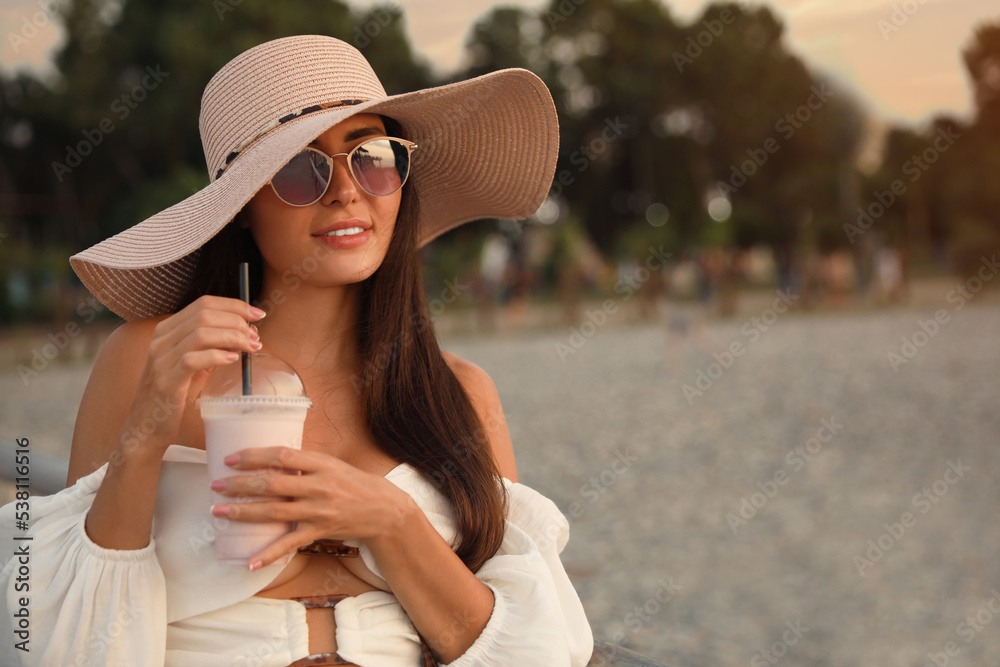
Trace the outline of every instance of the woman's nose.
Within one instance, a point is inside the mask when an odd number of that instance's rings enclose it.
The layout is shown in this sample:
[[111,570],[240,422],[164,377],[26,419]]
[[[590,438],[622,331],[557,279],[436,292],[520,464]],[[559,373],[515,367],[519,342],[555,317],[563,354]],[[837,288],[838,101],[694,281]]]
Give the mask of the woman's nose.
[[356,200],[359,195],[358,186],[353,177],[345,153],[331,155],[332,160],[330,182],[321,200],[325,204],[330,204],[336,201],[346,203]]

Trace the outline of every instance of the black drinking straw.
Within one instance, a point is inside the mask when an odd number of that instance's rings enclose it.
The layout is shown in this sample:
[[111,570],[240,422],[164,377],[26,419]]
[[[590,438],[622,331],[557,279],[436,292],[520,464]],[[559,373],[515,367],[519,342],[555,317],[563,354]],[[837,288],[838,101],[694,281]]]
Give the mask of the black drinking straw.
[[[251,385],[251,369],[250,354],[246,352],[241,352],[242,378],[242,391],[243,395],[248,396],[252,394]],[[240,262],[239,267],[240,297],[245,303],[249,304],[249,268],[247,262]]]

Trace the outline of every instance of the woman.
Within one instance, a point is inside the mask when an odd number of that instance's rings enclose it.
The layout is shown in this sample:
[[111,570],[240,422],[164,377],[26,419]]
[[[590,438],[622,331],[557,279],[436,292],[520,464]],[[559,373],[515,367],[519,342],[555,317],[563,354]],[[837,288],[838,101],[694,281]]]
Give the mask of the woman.
[[[472,218],[529,216],[544,198],[554,171],[558,133],[552,100],[541,81],[525,70],[509,70],[442,87],[389,97],[360,53],[333,37],[301,36],[269,41],[238,56],[213,77],[203,95],[200,128],[212,183],[182,202],[70,259],[87,288],[128,322],[114,332],[99,355],[77,417],[67,490],[32,502],[34,652],[17,651],[0,632],[3,664],[297,665],[310,664],[585,664],[593,641],[581,605],[557,557],[569,535],[566,520],[549,500],[518,483],[513,452],[495,387],[485,371],[437,347],[420,278],[418,248],[439,234]],[[313,401],[300,451],[279,447],[239,451],[228,478],[206,479],[203,426],[194,401],[212,370],[254,351],[273,352],[297,368]],[[209,486],[225,496],[274,496],[273,501],[214,505],[211,514],[233,521],[297,521],[296,528],[254,556],[246,570],[216,562],[207,512]],[[236,299],[236,267],[249,261],[258,308]],[[11,554],[2,575],[10,618],[18,602]],[[357,559],[327,555],[323,549],[338,541],[356,548]],[[0,525],[13,534],[13,505],[0,509]]]

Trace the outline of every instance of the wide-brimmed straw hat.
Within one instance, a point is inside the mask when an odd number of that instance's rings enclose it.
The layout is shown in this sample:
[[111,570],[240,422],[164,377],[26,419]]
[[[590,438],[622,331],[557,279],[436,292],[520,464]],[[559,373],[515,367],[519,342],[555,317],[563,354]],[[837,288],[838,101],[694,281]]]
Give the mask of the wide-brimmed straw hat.
[[85,286],[107,307],[127,321],[173,312],[189,285],[201,246],[221,230],[281,167],[318,136],[347,117],[360,113],[378,113],[398,120],[406,138],[418,144],[406,188],[413,189],[419,202],[419,245],[463,223],[484,217],[525,219],[537,211],[548,191],[554,174],[558,147],[558,122],[550,91],[536,75],[524,69],[506,69],[461,82],[389,97],[366,59],[351,45],[329,36],[305,35],[272,40],[238,55],[211,78],[202,96],[199,126],[211,184],[184,200],[70,258],[70,264]]

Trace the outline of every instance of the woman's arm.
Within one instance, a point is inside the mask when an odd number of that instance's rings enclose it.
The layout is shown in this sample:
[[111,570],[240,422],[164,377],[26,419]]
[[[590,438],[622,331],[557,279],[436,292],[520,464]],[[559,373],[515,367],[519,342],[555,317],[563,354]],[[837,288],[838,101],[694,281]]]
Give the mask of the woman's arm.
[[74,430],[67,483],[68,487],[108,462],[108,468],[87,516],[85,529],[94,543],[107,548],[137,550],[149,545],[159,471],[165,446],[125,447],[130,440],[129,428],[123,428],[128,419],[133,396],[145,361],[155,322],[139,320],[123,324],[112,333],[98,355],[81,402]]
[[[462,655],[476,640],[489,620],[494,606],[494,594],[465,565],[408,494],[397,500],[405,510],[396,510],[397,522],[389,525],[379,536],[365,541],[384,577],[414,624],[441,662],[448,663]],[[445,351],[443,356],[465,389],[485,429],[501,475],[516,483],[517,477],[513,448],[496,387],[489,375],[477,365]]]
[[66,487],[72,486],[80,478],[90,474],[108,461],[117,444],[121,429],[127,418],[132,397],[144,364],[153,326],[145,319],[125,323],[115,329],[104,343],[96,359],[79,407],[74,429]]
[[[494,594],[465,565],[441,536],[413,500],[406,494],[410,508],[399,522],[381,535],[366,542],[383,575],[418,630],[442,663],[451,662],[463,654],[476,640],[491,617],[494,605]],[[481,367],[445,351],[443,356],[465,389],[483,425],[502,476],[516,483],[517,475],[513,448],[496,387],[489,375]]]
[[162,456],[179,432],[185,410],[215,366],[233,362],[238,356],[231,350],[252,351],[254,334],[246,321],[259,319],[243,301],[219,297],[202,297],[172,316],[126,323],[111,335],[96,363],[77,417],[68,479],[70,483],[108,462],[106,474],[86,518],[85,531],[94,544],[108,549],[123,550],[141,549],[149,544]]
[[493,593],[471,572],[437,531],[411,497],[403,492],[406,498],[399,501],[407,510],[397,513],[397,525],[392,525],[378,537],[365,541],[378,565],[382,575],[417,629],[441,662],[448,663],[462,655],[476,640],[489,620],[494,606]]

